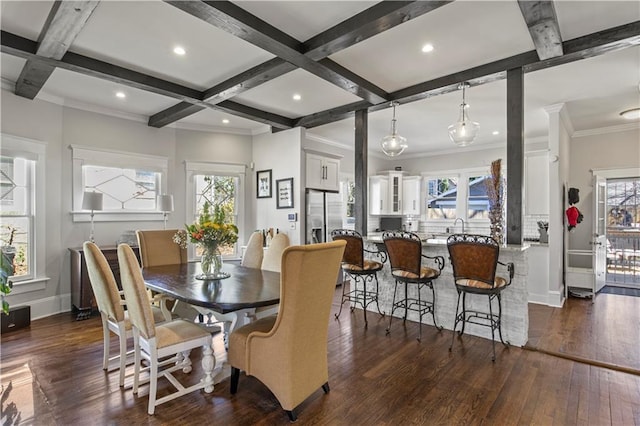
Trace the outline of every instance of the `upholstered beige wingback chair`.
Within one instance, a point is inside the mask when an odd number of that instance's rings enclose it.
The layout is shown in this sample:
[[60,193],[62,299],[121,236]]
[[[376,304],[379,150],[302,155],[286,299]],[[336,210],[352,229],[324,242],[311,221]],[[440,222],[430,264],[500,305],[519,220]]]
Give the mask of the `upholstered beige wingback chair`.
[[280,310],[277,315],[262,319],[240,328],[231,334],[229,342],[228,361],[232,368],[231,393],[236,394],[240,370],[244,370],[247,375],[256,377],[270,389],[289,416],[290,420],[295,421],[296,417],[293,410],[321,386],[325,392],[329,391],[328,378],[327,345],[330,310],[341,261],[346,241],[334,241],[333,242],[289,247],[284,250],[282,258]]
[[257,231],[251,234],[241,261],[241,265],[246,267],[259,269],[261,267],[263,259],[263,236],[261,232]]
[[290,244],[289,238],[286,234],[278,233],[273,238],[268,248],[264,253],[261,269],[276,272],[280,272],[281,266],[282,254],[285,248],[287,248]]
[[[128,311],[124,310],[125,301],[122,297],[122,293],[118,289],[114,275],[103,253],[95,243],[86,242],[82,245],[89,278],[102,320],[103,332],[103,369],[108,370],[110,361],[119,361],[119,385],[124,386],[127,351],[127,338],[132,336],[131,325],[128,316]],[[110,358],[110,331],[119,336],[119,354]],[[152,314],[157,323],[167,319],[159,308],[153,307]]]
[[173,241],[173,236],[178,232],[177,228],[172,230],[136,230],[139,247],[142,266],[147,267],[175,264],[187,263],[187,249],[181,247]]
[[[213,388],[212,372],[214,363],[211,344],[212,340],[211,334],[194,323],[179,319],[156,325],[149,304],[142,274],[133,250],[127,244],[120,244],[117,250],[123,288],[133,330],[135,360],[133,393],[137,394],[140,381],[140,368],[142,357],[149,362],[149,380],[150,386],[149,395],[148,414],[154,414],[156,406],[190,392],[204,388],[206,392],[212,392]],[[192,369],[189,354],[192,348],[203,347],[203,369],[206,375],[200,382],[185,388],[171,373],[180,369],[187,374]],[[177,390],[156,400],[157,382],[159,377],[166,377]],[[161,370],[160,359],[181,353],[179,362]]]

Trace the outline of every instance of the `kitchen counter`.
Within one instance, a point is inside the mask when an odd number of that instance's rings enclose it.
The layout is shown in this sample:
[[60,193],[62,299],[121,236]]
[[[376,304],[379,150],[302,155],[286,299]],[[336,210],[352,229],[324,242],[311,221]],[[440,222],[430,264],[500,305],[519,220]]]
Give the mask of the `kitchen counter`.
[[[522,245],[509,245],[501,247],[499,260],[504,263],[513,262],[515,266],[515,276],[510,286],[502,292],[502,331],[504,339],[517,346],[524,346],[528,339],[528,294],[527,285],[528,263],[527,257],[529,244]],[[453,280],[452,270],[445,238],[429,238],[431,235],[423,235],[423,254],[430,256],[441,255],[445,260],[445,266],[439,278],[435,281],[436,303],[436,320],[438,324],[449,330],[453,328],[457,299],[457,293]],[[384,264],[383,270],[378,273],[380,309],[388,315],[391,311],[395,281],[391,275],[389,261]],[[487,296],[467,295],[468,309],[476,309],[488,312]],[[491,339],[491,331],[489,327],[484,327],[472,324],[466,324],[465,333]],[[375,250],[383,243],[381,234],[368,234],[365,242],[367,250]],[[507,269],[498,264],[498,275],[507,276]],[[419,317],[416,312],[409,312],[408,319],[417,322]],[[431,316],[425,316],[422,323],[432,325]],[[397,310],[394,315],[400,317],[404,315],[404,310]],[[418,286],[410,286],[409,292],[414,294]],[[370,310],[375,311],[377,307],[370,305]],[[423,291],[424,296],[428,293]]]

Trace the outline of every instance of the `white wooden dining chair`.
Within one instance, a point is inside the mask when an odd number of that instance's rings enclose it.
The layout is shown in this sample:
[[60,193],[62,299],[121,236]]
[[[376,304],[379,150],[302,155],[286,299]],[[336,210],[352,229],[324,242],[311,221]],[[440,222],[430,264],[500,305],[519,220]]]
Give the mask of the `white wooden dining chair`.
[[[132,337],[132,330],[127,311],[124,310],[125,303],[122,292],[118,290],[114,275],[103,253],[95,243],[86,241],[83,245],[83,251],[89,278],[101,317],[103,329],[103,370],[108,370],[110,362],[118,362],[119,368],[119,385],[124,386],[127,351],[127,339]],[[110,333],[117,335],[119,339],[119,354],[110,358]],[[159,323],[168,319],[158,307],[150,307],[154,320]]]
[[[141,358],[147,359],[149,366],[149,378],[150,388],[149,393],[148,414],[154,414],[156,406],[202,388],[207,392],[213,392],[213,371],[215,360],[212,354],[212,337],[210,332],[189,321],[177,319],[156,326],[149,304],[142,274],[133,250],[127,245],[121,243],[118,247],[118,257],[123,287],[133,330],[135,361],[133,393],[137,395],[140,382]],[[189,354],[191,350],[198,347],[203,347],[203,364],[204,377],[199,383],[186,387],[180,383],[172,373],[178,370],[188,373],[192,370]],[[157,382],[160,377],[166,377],[177,390],[157,400]],[[182,354],[177,363],[160,370],[161,364],[160,359],[177,354]]]

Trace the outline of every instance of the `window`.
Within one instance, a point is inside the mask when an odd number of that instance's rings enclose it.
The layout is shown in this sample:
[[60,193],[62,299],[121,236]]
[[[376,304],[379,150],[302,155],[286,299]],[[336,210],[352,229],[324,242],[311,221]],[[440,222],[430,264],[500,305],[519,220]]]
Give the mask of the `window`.
[[[245,191],[245,165],[239,165],[215,163],[186,162],[187,182],[187,223],[191,223],[197,219],[203,208],[205,201],[213,205],[219,205],[223,207],[226,217],[232,219],[232,221],[239,229],[238,242],[234,246],[221,249],[223,256],[227,258],[238,258],[240,253],[239,247],[249,234],[244,228],[245,220],[243,204]],[[201,254],[190,244],[189,253],[191,258]]]
[[340,190],[342,197],[344,207],[343,214],[342,224],[343,228],[349,229],[353,229],[355,224],[355,183],[352,178],[346,178],[341,181]]
[[426,203],[427,219],[452,219],[456,217],[458,177],[434,177],[432,178],[427,178],[427,192]]
[[151,220],[160,219],[162,214],[157,211],[156,196],[162,193],[162,189],[166,187],[166,178],[168,166],[168,159],[164,157],[145,155],[134,153],[113,151],[77,146],[72,146],[73,152],[73,192],[74,220],[88,220],[88,214],[81,214],[83,193],[95,191],[103,194],[103,210],[96,213],[95,220],[110,221]]
[[445,172],[432,176],[425,175],[426,187],[426,220],[451,220],[457,218],[462,218],[466,220],[488,220],[489,214],[489,201],[487,193],[487,183],[490,177],[485,170],[471,169],[453,173]]
[[491,176],[487,175],[485,176],[476,176],[468,178],[468,184],[467,215],[468,219],[489,219],[489,202],[487,194],[487,183]]
[[44,228],[45,218],[43,214],[36,215],[36,211],[44,211],[44,162],[46,145],[39,142],[3,134],[0,157],[0,212],[2,223],[0,234],[3,259],[12,265],[12,282],[19,283],[34,280],[44,272]]

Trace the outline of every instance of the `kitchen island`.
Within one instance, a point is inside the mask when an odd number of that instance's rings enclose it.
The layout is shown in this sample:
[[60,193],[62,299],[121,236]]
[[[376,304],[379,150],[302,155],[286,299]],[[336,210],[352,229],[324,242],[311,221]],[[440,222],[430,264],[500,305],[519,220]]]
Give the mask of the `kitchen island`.
[[[516,246],[501,246],[499,260],[504,263],[512,262],[515,267],[515,274],[511,284],[502,293],[502,333],[504,340],[515,346],[524,346],[528,339],[528,291],[527,286],[528,264],[527,257],[528,245]],[[436,296],[435,313],[437,324],[449,330],[453,328],[457,299],[457,292],[454,284],[451,265],[445,237],[422,236],[423,254],[430,256],[444,256],[445,265],[440,277],[433,283]],[[387,260],[382,271],[378,272],[380,309],[388,315],[391,311],[395,281],[391,274],[389,262]],[[467,308],[488,312],[488,297],[483,295],[467,295]],[[467,323],[464,333],[491,339],[491,328]],[[384,247],[381,234],[372,234],[366,237],[365,243],[368,250],[377,250]],[[508,278],[506,267],[498,265],[497,275]],[[418,313],[409,311],[407,319],[418,322]],[[423,318],[423,324],[433,325],[432,317],[426,314]],[[417,285],[409,285],[409,295],[417,295]],[[433,267],[434,263],[427,259],[423,259],[423,265]],[[402,318],[405,310],[396,310],[394,316]],[[423,290],[423,297],[430,297],[430,292]],[[370,310],[375,311],[376,307],[370,304]],[[399,289],[399,295],[404,290]]]

